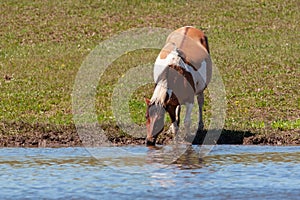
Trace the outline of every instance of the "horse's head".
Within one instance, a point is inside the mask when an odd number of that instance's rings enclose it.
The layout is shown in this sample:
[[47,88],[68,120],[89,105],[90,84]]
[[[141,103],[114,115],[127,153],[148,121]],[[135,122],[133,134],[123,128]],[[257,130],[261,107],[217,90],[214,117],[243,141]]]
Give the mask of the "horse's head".
[[164,106],[158,103],[151,103],[149,99],[145,99],[147,105],[146,116],[146,122],[147,132],[146,145],[149,146],[154,146],[156,142],[156,140],[159,134],[163,131],[164,125],[164,117],[165,111]]

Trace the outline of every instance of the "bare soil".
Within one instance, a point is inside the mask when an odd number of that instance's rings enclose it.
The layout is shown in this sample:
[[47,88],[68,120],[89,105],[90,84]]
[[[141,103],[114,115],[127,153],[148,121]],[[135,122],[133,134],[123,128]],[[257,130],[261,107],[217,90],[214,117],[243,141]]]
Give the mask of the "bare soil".
[[[24,122],[11,122],[13,123],[2,122],[0,125],[0,147],[70,147],[83,146],[82,142],[76,130],[75,125],[59,125],[43,124],[37,123],[32,125]],[[216,144],[235,144],[258,145],[300,145],[300,130],[297,134],[286,131],[278,131],[277,133],[263,134],[255,134],[250,132],[240,131],[223,130]],[[108,133],[107,137],[109,141],[116,145],[145,145],[145,138],[133,138],[130,136],[123,133],[117,126],[112,126],[107,124],[100,127]],[[164,131],[158,139],[157,144],[167,144],[172,140],[173,136]],[[206,132],[198,134],[191,142],[194,144],[202,144]]]

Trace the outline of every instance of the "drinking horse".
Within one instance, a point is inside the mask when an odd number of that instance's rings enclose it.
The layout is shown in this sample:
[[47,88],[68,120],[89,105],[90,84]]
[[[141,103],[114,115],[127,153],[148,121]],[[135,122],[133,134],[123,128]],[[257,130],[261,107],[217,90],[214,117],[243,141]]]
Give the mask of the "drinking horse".
[[146,139],[146,143],[148,146],[155,145],[157,137],[164,130],[164,120],[166,110],[169,115],[172,123],[170,129],[173,134],[177,135],[179,128],[181,104],[187,106],[184,121],[185,132],[190,133],[191,117],[195,94],[197,97],[199,112],[198,131],[202,131],[204,127],[202,116],[202,109],[204,102],[204,96],[203,92],[207,86],[211,79],[212,73],[212,65],[207,38],[202,31],[190,26],[186,26],[173,31],[167,38],[165,45],[160,52],[154,64],[154,74],[155,88],[151,99],[145,99],[147,105],[146,116],[147,135]]

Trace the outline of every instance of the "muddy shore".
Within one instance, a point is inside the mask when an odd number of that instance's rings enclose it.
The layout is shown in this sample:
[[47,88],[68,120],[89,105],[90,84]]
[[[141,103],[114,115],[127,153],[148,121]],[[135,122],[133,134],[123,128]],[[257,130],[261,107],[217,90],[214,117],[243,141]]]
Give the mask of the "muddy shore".
[[[82,142],[78,134],[74,125],[61,125],[41,124],[37,123],[32,125],[24,122],[16,122],[8,123],[0,122],[0,147],[68,147],[85,146]],[[288,131],[283,131],[279,130],[275,132],[271,133],[257,134],[246,131],[239,131],[223,130],[217,142],[219,144],[235,144],[258,145],[300,145],[300,130]],[[121,132],[121,131],[117,126],[105,125],[101,125],[101,129],[110,134],[106,135],[110,142],[116,145],[145,145],[145,138],[133,138]],[[158,140],[158,144],[167,144],[173,137],[166,132],[163,132]],[[199,137],[199,135],[192,139],[193,144],[201,144],[206,133],[202,133]]]

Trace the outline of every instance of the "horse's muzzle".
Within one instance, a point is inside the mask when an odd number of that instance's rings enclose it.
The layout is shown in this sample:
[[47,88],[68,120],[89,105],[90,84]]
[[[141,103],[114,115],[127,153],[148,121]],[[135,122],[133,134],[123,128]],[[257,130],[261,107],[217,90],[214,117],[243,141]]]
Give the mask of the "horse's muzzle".
[[150,140],[146,139],[146,146],[155,146],[156,140],[157,139],[154,139]]

